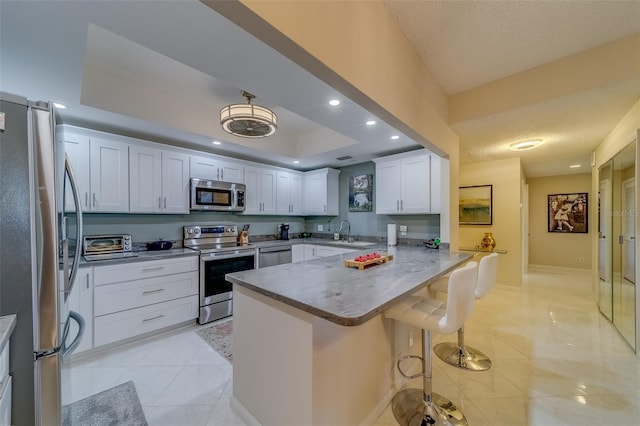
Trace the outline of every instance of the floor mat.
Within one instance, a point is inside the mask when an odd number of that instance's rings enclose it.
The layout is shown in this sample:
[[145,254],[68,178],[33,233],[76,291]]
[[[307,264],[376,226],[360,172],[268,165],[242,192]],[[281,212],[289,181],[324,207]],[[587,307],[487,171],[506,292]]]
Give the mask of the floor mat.
[[233,324],[232,319],[224,322],[208,326],[203,327],[195,332],[215,350],[228,360],[230,362],[232,362],[232,336]]
[[118,426],[122,425],[133,426],[148,426],[139,398],[132,380],[115,387],[62,407],[63,426]]

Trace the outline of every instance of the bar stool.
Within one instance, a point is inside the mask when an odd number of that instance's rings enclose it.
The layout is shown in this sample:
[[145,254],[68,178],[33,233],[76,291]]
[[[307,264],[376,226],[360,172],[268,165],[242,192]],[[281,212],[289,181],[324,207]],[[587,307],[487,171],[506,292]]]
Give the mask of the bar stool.
[[[457,342],[445,342],[437,344],[434,348],[435,354],[443,361],[451,365],[465,370],[476,371],[483,371],[489,369],[492,364],[488,356],[482,352],[469,346],[465,346],[464,339],[464,324],[458,331]],[[482,258],[479,263],[477,284],[475,291],[475,300],[480,299],[484,297],[493,286],[496,280],[498,261],[498,253],[493,253]]]
[[[462,412],[448,399],[432,391],[431,332],[451,334],[458,330],[472,311],[477,277],[477,262],[469,262],[463,267],[452,272],[449,277],[449,287],[446,304],[435,299],[412,296],[394,306],[385,312],[384,316],[422,329],[422,356],[408,355],[401,357],[397,362],[397,367],[401,375],[409,380],[423,376],[423,389],[406,389],[399,392],[392,398],[392,410],[397,421],[402,425],[467,425],[468,423]],[[408,375],[401,369],[401,362],[411,358],[416,358],[422,360],[422,372],[414,375]]]

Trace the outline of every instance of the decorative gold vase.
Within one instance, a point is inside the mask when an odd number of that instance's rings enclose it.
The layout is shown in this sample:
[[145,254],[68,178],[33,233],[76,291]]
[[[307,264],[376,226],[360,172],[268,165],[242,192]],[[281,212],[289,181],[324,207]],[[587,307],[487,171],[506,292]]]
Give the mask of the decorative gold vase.
[[485,234],[481,242],[481,247],[493,251],[496,245],[496,242],[492,235],[492,233],[485,233]]

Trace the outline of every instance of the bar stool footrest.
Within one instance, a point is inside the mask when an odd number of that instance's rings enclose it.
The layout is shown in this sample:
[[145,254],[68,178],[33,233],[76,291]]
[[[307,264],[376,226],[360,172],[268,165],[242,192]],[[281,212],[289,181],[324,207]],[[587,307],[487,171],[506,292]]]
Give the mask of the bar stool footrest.
[[433,350],[437,357],[449,365],[465,370],[472,371],[484,371],[489,369],[492,364],[488,356],[476,349],[467,346],[463,347],[458,346],[458,344],[453,342],[444,342],[436,345]]
[[463,413],[450,401],[446,398],[436,393],[432,393],[432,400],[431,404],[427,404],[424,400],[424,394],[422,389],[404,389],[397,393],[392,400],[392,411],[397,422],[402,426],[427,426],[434,425],[467,426],[468,422]]

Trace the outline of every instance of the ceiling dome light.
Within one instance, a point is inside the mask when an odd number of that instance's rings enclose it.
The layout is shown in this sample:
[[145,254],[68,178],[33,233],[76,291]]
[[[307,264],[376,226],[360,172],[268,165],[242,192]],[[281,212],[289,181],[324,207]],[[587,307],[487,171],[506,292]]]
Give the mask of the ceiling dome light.
[[295,160],[294,159],[293,164],[298,164],[301,162],[299,160]]
[[369,126],[375,125],[376,123],[376,121],[372,120],[370,120],[365,123],[365,124]]
[[55,102],[53,103],[54,107],[55,107],[59,109],[65,109],[67,108],[66,105],[59,103]]
[[277,115],[272,111],[267,108],[251,104],[255,96],[243,90],[241,95],[247,99],[247,104],[233,104],[223,107],[220,111],[220,122],[224,130],[231,134],[242,137],[251,138],[260,138],[272,135],[277,131]]
[[581,164],[574,164],[569,166],[571,168],[580,168],[581,166]]
[[340,104],[340,100],[334,99],[332,100],[330,100],[329,103],[331,106],[338,106]]
[[398,140],[399,138],[399,136],[398,135],[394,135],[389,139],[394,140]]
[[215,140],[211,142],[215,145],[221,145],[221,142],[217,141],[216,142]]
[[529,140],[517,142],[509,145],[509,148],[514,151],[520,151],[529,150],[537,147],[543,143],[542,139],[535,139],[533,140]]

